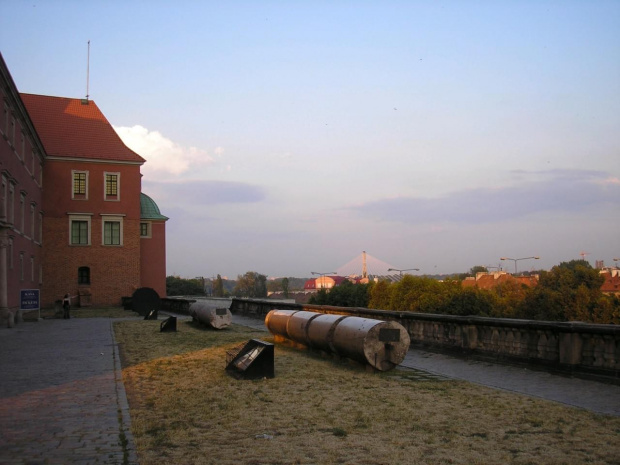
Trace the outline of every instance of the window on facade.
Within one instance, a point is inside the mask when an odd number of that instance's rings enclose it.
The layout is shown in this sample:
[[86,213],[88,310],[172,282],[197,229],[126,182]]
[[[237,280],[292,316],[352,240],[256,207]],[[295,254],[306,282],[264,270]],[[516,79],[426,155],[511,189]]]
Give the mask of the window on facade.
[[30,212],[30,219],[31,225],[30,223],[31,234],[30,236],[32,240],[35,240],[35,212],[36,204],[32,203],[31,205]]
[[73,184],[72,191],[72,198],[77,199],[87,199],[88,181],[88,173],[81,171],[73,171],[73,175],[72,180]]
[[42,243],[43,233],[43,215],[40,211],[39,214],[39,222],[38,235],[38,239],[39,243]]
[[89,285],[90,283],[90,268],[85,266],[78,268],[78,284],[82,284],[82,285],[86,284]]
[[22,192],[20,196],[20,231],[25,234],[25,202],[26,194]]
[[34,256],[31,256],[30,260],[31,268],[31,282],[34,282],[35,280],[35,260]]
[[8,188],[8,183],[7,179],[3,174],[1,181],[1,189],[0,194],[1,198],[0,211],[0,217],[6,220],[8,216],[7,206]]
[[12,117],[11,120],[11,126],[9,136],[9,140],[12,146],[14,147],[15,143],[15,130],[16,122],[14,117]]
[[20,254],[20,280],[23,281],[24,279],[24,254],[22,251]]
[[9,112],[8,104],[5,101],[4,105],[3,116],[4,117],[3,122],[2,128],[1,128],[4,135],[6,136],[8,132]]
[[14,254],[14,250],[13,237],[9,237],[9,250],[8,248],[9,255],[8,259],[9,269],[13,269],[14,267],[14,257],[13,259]]
[[12,224],[14,224],[15,214],[15,186],[11,181],[9,184],[9,193],[8,218],[8,222]]
[[140,236],[143,237],[151,237],[151,224],[146,222],[142,222],[141,224],[140,222]]
[[105,190],[104,194],[105,200],[119,200],[120,174],[118,173],[104,173],[105,185]]
[[104,221],[104,245],[121,245],[121,223],[118,221]]
[[88,221],[80,220],[71,220],[71,244],[76,245],[89,245],[89,225]]

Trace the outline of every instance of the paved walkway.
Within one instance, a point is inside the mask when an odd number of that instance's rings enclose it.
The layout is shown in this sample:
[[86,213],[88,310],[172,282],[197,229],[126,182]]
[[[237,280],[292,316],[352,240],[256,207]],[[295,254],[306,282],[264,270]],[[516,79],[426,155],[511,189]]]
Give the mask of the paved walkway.
[[[465,380],[473,383],[514,392],[557,402],[598,413],[609,415],[620,416],[620,386],[559,375],[546,372],[499,364],[461,359],[441,354],[411,348],[402,363],[402,367],[419,370],[448,378]],[[233,322],[257,329],[267,330],[262,320],[233,314]]]
[[129,410],[122,381],[119,357],[113,334],[111,319],[74,319],[67,320],[44,320],[34,323],[21,323],[10,329],[0,328],[0,464],[108,464],[123,465],[138,464],[130,428]]

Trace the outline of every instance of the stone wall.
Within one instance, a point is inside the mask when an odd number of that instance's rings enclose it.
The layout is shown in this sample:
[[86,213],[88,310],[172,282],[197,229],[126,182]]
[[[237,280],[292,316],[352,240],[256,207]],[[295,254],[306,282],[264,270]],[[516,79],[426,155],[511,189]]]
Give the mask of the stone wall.
[[447,352],[459,355],[537,366],[570,374],[598,377],[620,383],[620,326],[590,324],[575,322],[554,322],[426,314],[354,308],[279,303],[266,300],[232,299],[231,313],[262,318],[272,309],[293,309],[397,321],[409,331],[412,346]]

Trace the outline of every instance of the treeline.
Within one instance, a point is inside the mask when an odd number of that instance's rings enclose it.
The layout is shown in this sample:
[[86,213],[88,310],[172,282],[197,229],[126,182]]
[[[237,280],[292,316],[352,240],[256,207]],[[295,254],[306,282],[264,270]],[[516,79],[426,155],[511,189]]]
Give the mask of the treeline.
[[398,283],[383,281],[366,285],[345,283],[328,291],[320,290],[309,302],[318,305],[351,306],[377,309],[466,316],[471,315],[501,318],[511,318],[552,321],[577,321],[606,324],[620,324],[620,299],[616,296],[605,295],[600,291],[604,278],[584,260],[573,260],[554,267],[549,271],[540,272],[539,284],[532,288],[513,282],[501,284],[491,290],[461,287],[461,281],[456,279],[440,281],[427,277],[404,276]]
[[283,278],[267,281],[267,276],[250,270],[243,275],[238,275],[236,280],[223,279],[219,273],[215,279],[195,278],[190,279],[171,276],[166,277],[167,296],[194,295],[204,295],[216,297],[227,297],[234,296],[241,297],[260,298],[267,297],[268,292],[282,292],[286,298],[290,292],[303,289],[306,278]]

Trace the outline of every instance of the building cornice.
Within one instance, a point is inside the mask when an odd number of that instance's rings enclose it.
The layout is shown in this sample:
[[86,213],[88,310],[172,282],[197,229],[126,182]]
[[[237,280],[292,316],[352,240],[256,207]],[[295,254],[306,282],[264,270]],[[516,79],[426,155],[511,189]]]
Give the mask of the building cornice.
[[87,158],[76,157],[54,156],[49,155],[45,158],[49,161],[53,161],[70,162],[74,163],[76,162],[93,163],[102,164],[125,165],[134,165],[141,166],[144,162],[137,162],[117,160],[107,160]]

